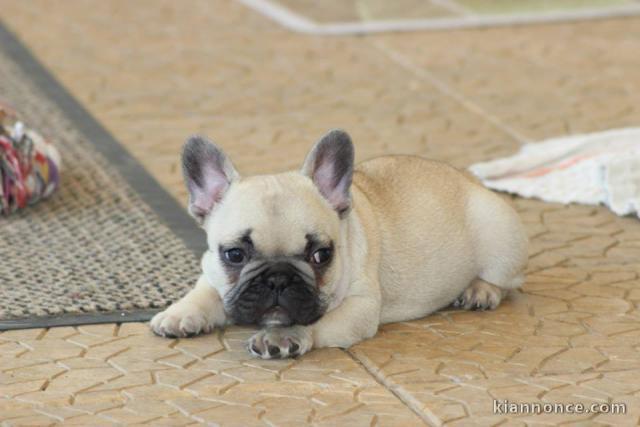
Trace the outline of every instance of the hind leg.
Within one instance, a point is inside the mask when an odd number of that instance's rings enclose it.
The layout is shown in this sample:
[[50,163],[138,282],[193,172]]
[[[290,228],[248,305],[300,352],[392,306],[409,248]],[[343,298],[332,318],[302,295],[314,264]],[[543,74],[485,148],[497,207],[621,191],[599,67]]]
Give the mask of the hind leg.
[[494,285],[488,282],[478,278],[473,281],[461,294],[453,303],[453,307],[469,310],[493,310],[499,305],[503,297],[507,295],[507,290]]
[[[477,278],[463,294],[470,297],[474,294],[479,294],[473,299],[481,299],[487,294],[501,294],[496,290],[489,292],[490,287],[506,290],[518,288],[524,283],[523,273],[528,259],[528,241],[525,229],[517,213],[503,200],[496,195],[484,189],[478,189],[471,194],[469,206],[469,215],[473,238],[477,265],[479,269]],[[490,301],[495,301],[497,297],[490,297]]]

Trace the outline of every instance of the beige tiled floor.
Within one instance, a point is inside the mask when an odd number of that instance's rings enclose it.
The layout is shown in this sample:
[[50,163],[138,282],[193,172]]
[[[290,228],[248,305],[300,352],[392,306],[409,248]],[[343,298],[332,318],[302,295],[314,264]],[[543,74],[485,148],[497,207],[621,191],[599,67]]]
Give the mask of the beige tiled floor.
[[[448,161],[458,166],[514,152],[522,142],[562,134],[633,125],[640,123],[640,19],[501,29],[346,38],[317,38],[289,33],[234,1],[151,2],[34,0],[27,2],[0,0],[0,16],[98,119],[177,197],[185,199],[176,156],[184,137],[195,132],[208,133],[224,147],[245,175],[297,168],[310,144],[328,128],[339,126],[352,132],[360,159],[386,153],[413,153]],[[446,312],[420,320],[384,326],[377,336],[347,351],[323,348],[295,361],[257,361],[248,357],[241,346],[250,331],[234,328],[208,336],[178,341],[154,338],[141,323],[0,333],[0,419],[11,425],[51,424],[62,421],[83,425],[137,423],[176,425],[210,421],[228,425],[414,425],[422,423],[463,425],[587,423],[635,425],[640,418],[640,277],[640,224],[636,219],[615,217],[603,208],[558,205],[515,199],[532,241],[526,285],[493,313]],[[494,415],[493,398],[524,402],[626,402],[627,415]]]

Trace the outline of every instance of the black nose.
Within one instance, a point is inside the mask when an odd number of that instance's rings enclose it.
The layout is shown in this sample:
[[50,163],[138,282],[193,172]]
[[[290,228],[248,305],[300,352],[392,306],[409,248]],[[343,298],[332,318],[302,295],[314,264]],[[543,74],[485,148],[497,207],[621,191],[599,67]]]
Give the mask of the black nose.
[[271,289],[281,291],[292,284],[302,280],[293,266],[287,263],[280,262],[271,266],[265,273],[265,281],[267,286]]
[[267,284],[271,290],[281,290],[287,287],[291,281],[289,276],[284,273],[275,273],[268,276],[266,280]]

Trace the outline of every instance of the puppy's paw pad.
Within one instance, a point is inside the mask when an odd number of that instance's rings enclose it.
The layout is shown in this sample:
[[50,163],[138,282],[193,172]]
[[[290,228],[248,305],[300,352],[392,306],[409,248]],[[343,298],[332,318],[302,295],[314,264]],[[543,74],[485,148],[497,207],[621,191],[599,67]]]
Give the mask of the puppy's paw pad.
[[248,345],[248,350],[253,356],[265,359],[272,359],[292,357],[296,357],[305,353],[311,349],[312,343],[309,333],[302,327],[291,327],[287,328],[272,328],[260,331],[250,338]]
[[452,303],[453,307],[468,310],[493,310],[500,304],[504,291],[496,286],[482,280],[476,280]]
[[201,313],[199,309],[190,309],[187,307],[172,307],[155,315],[150,322],[150,326],[153,332],[160,336],[172,338],[188,337],[203,333],[211,332],[212,328],[210,323],[206,316]]

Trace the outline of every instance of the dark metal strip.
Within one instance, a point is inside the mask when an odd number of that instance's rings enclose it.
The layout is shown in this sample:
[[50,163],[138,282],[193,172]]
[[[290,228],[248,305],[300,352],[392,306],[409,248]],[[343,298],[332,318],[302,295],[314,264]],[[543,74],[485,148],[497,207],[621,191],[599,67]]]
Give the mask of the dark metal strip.
[[149,310],[127,311],[103,313],[67,314],[57,316],[37,317],[17,319],[0,320],[0,331],[10,330],[40,328],[45,328],[65,326],[76,326],[92,324],[114,323],[137,322],[145,322],[151,319],[157,313],[162,310]]

